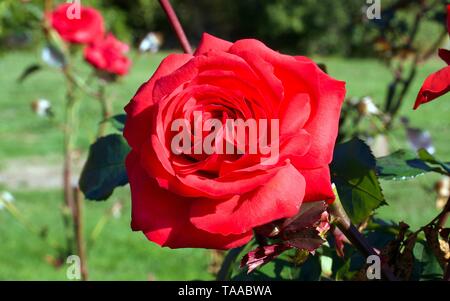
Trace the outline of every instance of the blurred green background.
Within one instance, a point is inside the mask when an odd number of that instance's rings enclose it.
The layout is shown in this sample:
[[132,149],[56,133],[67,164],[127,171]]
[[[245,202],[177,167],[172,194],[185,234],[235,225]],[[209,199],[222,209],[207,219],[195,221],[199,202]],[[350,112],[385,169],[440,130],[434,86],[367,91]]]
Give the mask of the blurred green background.
[[[383,19],[370,22],[364,19],[368,3],[366,0],[293,0],[171,0],[172,3],[189,38],[195,46],[204,31],[225,39],[232,40],[249,37],[260,39],[273,48],[287,52],[307,54],[357,56],[370,56],[374,54],[373,38],[393,15],[393,11],[400,16],[397,26],[399,31],[406,30],[407,25],[413,21],[417,7],[413,7],[397,12],[398,6],[402,7],[409,3],[419,3],[419,0],[404,1],[400,0],[381,0],[380,7],[383,14]],[[171,49],[179,46],[157,0],[81,0],[82,5],[90,5],[101,10],[109,29],[120,38],[136,45],[141,41],[150,30],[162,33],[165,38],[164,47]],[[33,46],[41,40],[39,29],[32,25],[34,20],[39,14],[34,6],[26,5],[20,2],[30,2],[41,8],[45,0],[20,1],[10,0],[1,0],[0,5],[0,39],[2,47]],[[445,17],[444,11],[438,5],[438,9],[428,12],[430,20],[421,25],[420,36],[416,45],[419,49],[429,44],[429,36],[438,32]],[[66,1],[52,1],[56,4]]]
[[[39,12],[4,1],[0,2],[0,36],[2,52],[0,58],[0,191],[10,191],[15,198],[14,204],[31,226],[45,231],[49,241],[62,240],[62,221],[57,209],[63,198],[59,185],[62,145],[62,132],[56,125],[63,119],[64,97],[64,81],[57,72],[47,69],[19,84],[16,80],[27,66],[40,61],[41,34],[33,18],[39,18]],[[316,61],[327,65],[328,72],[334,77],[347,82],[348,95],[358,97],[371,96],[376,104],[382,104],[392,74],[374,53],[372,26],[359,22],[363,0],[281,1],[173,0],[174,6],[194,46],[204,31],[232,40],[244,37],[257,37],[275,49],[298,54],[308,54]],[[213,257],[210,251],[196,249],[172,250],[159,247],[147,241],[141,233],[131,233],[129,187],[124,187],[116,191],[108,202],[86,202],[86,231],[88,238],[103,215],[107,217],[114,203],[120,202],[124,204],[120,214],[107,218],[104,230],[93,245],[89,246],[88,263],[90,280],[172,280],[213,279],[210,269]],[[162,58],[178,46],[157,0],[103,0],[87,1],[81,2],[100,9],[105,16],[109,28],[121,38],[135,45],[151,30],[164,33],[164,50],[156,54],[141,54],[134,50],[130,54],[134,64],[129,74],[107,92],[114,100],[114,113],[120,113],[141,84],[150,77]],[[0,210],[0,280],[66,279],[65,263],[54,262],[57,255],[38,235],[32,234],[5,210]],[[438,213],[435,206],[436,194],[433,187],[439,176],[428,175],[406,182],[381,182],[389,205],[378,210],[380,217],[397,221],[404,220],[414,228],[423,225]],[[412,126],[428,130],[433,139],[437,157],[449,161],[450,111],[449,95],[430,105],[426,105],[417,111],[412,111],[412,104],[425,76],[443,67],[443,63],[434,56],[421,66],[399,114],[410,118]],[[83,95],[80,128],[76,146],[79,151],[79,167],[83,163],[88,147],[96,138],[99,110],[96,101]],[[54,119],[37,117],[31,109],[31,103],[38,98],[51,100]],[[417,47],[425,47],[430,36],[437,35],[441,24],[429,20],[421,29]],[[398,124],[392,130],[393,142],[390,149],[408,148],[403,127]],[[80,73],[88,75],[87,68],[82,67]],[[384,0],[383,6],[393,2]],[[441,15],[437,14],[437,20],[443,20]],[[44,1],[32,1],[40,5]]]

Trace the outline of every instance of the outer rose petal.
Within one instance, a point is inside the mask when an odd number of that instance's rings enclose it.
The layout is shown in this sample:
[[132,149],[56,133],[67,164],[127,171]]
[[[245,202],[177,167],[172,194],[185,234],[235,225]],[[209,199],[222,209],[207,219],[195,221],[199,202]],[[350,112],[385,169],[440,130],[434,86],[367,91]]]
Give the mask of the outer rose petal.
[[307,121],[309,117],[311,109],[310,99],[307,94],[299,94],[289,100],[283,100],[280,107],[280,123],[281,121],[280,130],[280,136],[288,135],[292,135],[296,133],[301,129]]
[[239,194],[224,201],[216,201],[209,199],[202,199],[193,203],[190,214],[192,223],[197,227],[206,231],[214,233],[219,233],[224,235],[245,233],[253,228],[264,224],[274,220],[294,216],[298,211],[303,199],[305,188],[305,179],[290,163],[283,168],[268,182],[253,192],[239,196]]
[[445,49],[439,49],[439,57],[443,60],[449,65],[450,65],[450,51]]
[[169,74],[183,65],[193,57],[187,54],[171,54],[162,61],[150,80],[143,84],[139,89],[129,104],[124,108],[127,113],[127,120],[124,131],[124,136],[132,148],[139,148],[144,141],[150,137],[150,130],[151,110],[148,109],[154,104],[152,95],[155,82],[162,77]]
[[137,154],[132,152],[128,157],[126,162],[130,180],[132,199],[132,228],[136,231],[143,231],[148,239],[162,246],[173,248],[193,247],[200,248],[229,249],[246,244],[251,239],[252,235],[251,231],[238,235],[226,235],[214,234],[198,229],[189,222],[189,214],[192,200],[183,198],[160,188],[154,180],[148,177],[144,170],[139,166]]
[[[314,169],[307,169],[299,170],[304,177],[306,182],[306,190],[305,195],[304,202],[309,202],[323,200],[329,203],[334,202],[335,196],[332,189],[330,175],[330,171],[328,165],[320,168]],[[295,167],[295,160],[292,161]]]
[[[299,162],[298,167],[307,169],[316,168],[329,164],[332,160],[334,148],[338,132],[340,112],[342,104],[345,98],[346,91],[345,82],[339,81],[332,78],[322,71],[317,65],[307,58],[301,57],[296,57],[297,60],[302,62],[304,66],[313,63],[317,74],[317,80],[316,84],[312,83],[317,89],[318,95],[316,100],[311,100],[311,114],[304,128],[312,136],[312,142],[308,154],[304,156],[301,162]],[[298,72],[299,77],[302,69],[292,70]]]
[[421,89],[419,92],[414,105],[414,109],[417,109],[419,106],[445,94],[450,91],[450,66],[448,66],[428,76],[423,84]]
[[200,43],[193,56],[197,56],[203,54],[212,50],[227,51],[233,45],[231,42],[218,38],[207,33],[203,33]]

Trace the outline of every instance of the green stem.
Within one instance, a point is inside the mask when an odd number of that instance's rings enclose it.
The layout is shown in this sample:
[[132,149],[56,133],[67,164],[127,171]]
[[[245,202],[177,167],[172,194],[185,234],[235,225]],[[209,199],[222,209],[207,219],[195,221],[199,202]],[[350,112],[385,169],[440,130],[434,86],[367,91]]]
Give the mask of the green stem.
[[75,127],[75,115],[74,108],[76,103],[75,86],[73,79],[70,74],[70,67],[68,66],[63,70],[66,80],[67,89],[66,96],[66,102],[64,126],[63,157],[64,155],[63,176],[63,184],[65,207],[63,210],[63,217],[66,230],[66,234],[68,253],[72,253],[72,250],[74,250],[72,228],[70,219],[70,215],[74,213],[75,209],[75,204],[72,183],[72,157],[74,142],[73,140]]

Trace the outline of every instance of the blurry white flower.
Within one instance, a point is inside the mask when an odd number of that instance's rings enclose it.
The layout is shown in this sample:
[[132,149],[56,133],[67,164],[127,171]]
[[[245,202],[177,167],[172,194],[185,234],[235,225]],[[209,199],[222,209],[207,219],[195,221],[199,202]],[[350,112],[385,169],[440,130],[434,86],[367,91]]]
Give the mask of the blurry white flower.
[[377,134],[374,138],[368,139],[367,143],[368,143],[375,157],[381,157],[386,156],[390,154],[389,141],[386,136],[382,134]]
[[149,32],[141,42],[139,46],[139,51],[143,53],[143,52],[147,52],[156,53],[159,49],[162,43],[162,36],[159,34],[153,32]]
[[117,219],[120,218],[123,206],[122,203],[118,202],[117,202],[112,206],[111,211],[111,213],[113,217]]
[[435,190],[437,194],[436,207],[438,210],[442,210],[446,204],[450,196],[450,178],[448,177],[442,177],[435,185]]
[[4,207],[4,203],[12,203],[15,199],[13,195],[9,192],[7,191],[3,191],[0,196],[0,209],[1,211]]
[[34,101],[31,103],[32,109],[38,116],[43,117],[50,116],[52,115],[51,108],[51,104],[49,100],[43,99],[38,99]]
[[377,107],[373,102],[372,98],[367,96],[365,97],[363,97],[359,102],[357,106],[358,110],[359,111],[361,115],[376,115],[380,113],[379,109]]

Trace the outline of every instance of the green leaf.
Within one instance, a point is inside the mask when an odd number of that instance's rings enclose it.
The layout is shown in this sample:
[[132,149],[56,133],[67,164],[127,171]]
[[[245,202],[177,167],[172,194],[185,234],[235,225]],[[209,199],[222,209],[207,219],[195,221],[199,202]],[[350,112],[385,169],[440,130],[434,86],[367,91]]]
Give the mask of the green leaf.
[[412,280],[441,280],[443,276],[443,270],[433,252],[427,245],[425,241],[420,241],[415,244],[414,251],[415,262],[414,267],[413,276]]
[[384,204],[385,200],[376,173],[376,161],[369,148],[362,140],[355,138],[347,142],[336,146],[333,160],[331,164],[332,180],[335,184],[343,206],[353,223],[357,224],[361,222],[371,215],[373,210]]
[[21,75],[17,80],[20,84],[21,83],[27,78],[31,75],[42,69],[42,66],[39,64],[34,64],[30,65],[23,71]]
[[[444,173],[450,174],[450,163],[445,163],[440,160],[439,160],[429,153],[424,149],[420,149],[418,152],[419,158],[424,161],[430,164],[439,166],[438,167],[438,169],[433,169],[434,171]],[[443,169],[441,171],[437,170],[439,169]]]
[[399,150],[387,156],[383,157],[377,159],[377,173],[380,178],[386,180],[404,180],[411,179],[424,174],[433,170],[427,164],[418,158],[417,157],[416,152],[404,150]]
[[124,185],[128,183],[128,179],[125,167],[125,159],[130,149],[123,137],[117,134],[113,134],[99,138],[90,148],[88,158],[81,175],[79,183],[80,187],[87,199],[94,200],[106,200],[112,193],[115,188]]
[[119,114],[111,117],[104,121],[109,121],[114,128],[122,133],[124,128],[126,120],[126,114]]
[[317,254],[315,255],[310,255],[306,261],[301,265],[300,270],[297,277],[296,276],[295,280],[306,281],[317,281],[321,280],[322,268],[320,260],[320,256],[321,255]]
[[350,258],[346,260],[345,260],[343,265],[339,267],[339,268],[336,272],[336,273],[335,277],[337,281],[343,281],[350,280],[355,276],[356,272],[357,271],[352,271],[350,270],[351,266],[351,260]]

